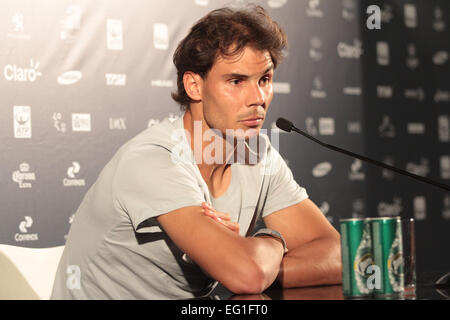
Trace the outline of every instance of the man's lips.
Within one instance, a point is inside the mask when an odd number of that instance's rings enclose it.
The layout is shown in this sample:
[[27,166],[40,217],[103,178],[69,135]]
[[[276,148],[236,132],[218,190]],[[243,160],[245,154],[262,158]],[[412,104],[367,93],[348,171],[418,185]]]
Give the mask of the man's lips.
[[259,125],[265,119],[261,117],[254,117],[256,118],[251,118],[239,121],[241,122],[247,126],[251,126],[250,127]]

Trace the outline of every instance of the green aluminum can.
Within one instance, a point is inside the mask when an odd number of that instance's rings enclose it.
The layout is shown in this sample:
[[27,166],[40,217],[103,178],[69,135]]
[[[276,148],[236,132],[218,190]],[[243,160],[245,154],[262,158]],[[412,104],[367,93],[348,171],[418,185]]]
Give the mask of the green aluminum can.
[[374,290],[375,296],[382,297],[397,296],[402,294],[404,290],[404,271],[403,250],[401,224],[401,218],[397,217],[389,218],[384,217],[380,218],[369,218],[372,234],[372,242],[374,263],[379,269],[380,281],[378,285]]
[[342,270],[343,293],[345,297],[367,297],[371,296],[373,290],[367,285],[368,276],[367,269],[373,262],[372,253],[371,236],[370,223],[363,219],[340,219],[341,244]]

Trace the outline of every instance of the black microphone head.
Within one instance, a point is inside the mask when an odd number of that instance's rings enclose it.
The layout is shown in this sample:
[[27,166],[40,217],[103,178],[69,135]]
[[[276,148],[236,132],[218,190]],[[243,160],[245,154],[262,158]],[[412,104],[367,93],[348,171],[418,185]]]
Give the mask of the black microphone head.
[[291,131],[294,126],[292,122],[284,118],[281,118],[281,117],[277,119],[276,124],[277,127],[287,132],[291,132]]

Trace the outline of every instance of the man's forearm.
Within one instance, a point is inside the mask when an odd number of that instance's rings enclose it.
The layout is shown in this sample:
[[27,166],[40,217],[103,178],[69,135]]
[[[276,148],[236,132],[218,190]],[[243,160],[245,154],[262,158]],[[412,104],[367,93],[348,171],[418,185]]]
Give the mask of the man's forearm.
[[280,271],[277,277],[277,281],[283,288],[322,285],[337,284],[341,283],[342,273],[340,250],[340,243],[339,239],[333,238],[325,238],[312,241],[289,251],[284,257],[281,263]]

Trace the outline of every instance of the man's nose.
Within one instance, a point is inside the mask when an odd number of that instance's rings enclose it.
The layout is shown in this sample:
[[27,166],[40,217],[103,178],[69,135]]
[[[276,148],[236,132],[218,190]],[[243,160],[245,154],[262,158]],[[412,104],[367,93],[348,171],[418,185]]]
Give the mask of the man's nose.
[[248,106],[259,106],[264,104],[266,96],[264,91],[259,84],[256,84],[251,86],[250,91],[248,94]]

